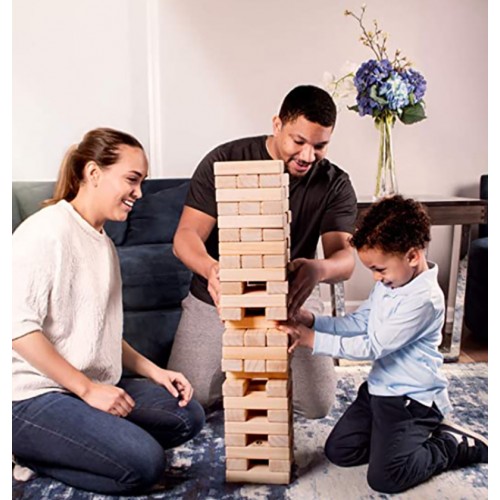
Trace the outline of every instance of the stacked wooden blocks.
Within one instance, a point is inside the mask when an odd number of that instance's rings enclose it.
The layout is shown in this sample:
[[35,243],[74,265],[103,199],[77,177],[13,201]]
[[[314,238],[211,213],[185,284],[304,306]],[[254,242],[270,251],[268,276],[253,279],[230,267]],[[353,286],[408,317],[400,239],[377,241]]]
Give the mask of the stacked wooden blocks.
[[248,161],[244,162],[216,162],[214,166],[218,214],[221,296],[220,301],[220,314],[225,323],[223,338],[222,369],[227,373],[223,388],[225,420],[226,460],[226,477],[227,481],[285,484],[290,482],[290,474],[293,457],[293,427],[291,385],[287,335],[277,329],[279,320],[287,320],[287,265],[290,259],[290,221],[288,179],[281,161]]

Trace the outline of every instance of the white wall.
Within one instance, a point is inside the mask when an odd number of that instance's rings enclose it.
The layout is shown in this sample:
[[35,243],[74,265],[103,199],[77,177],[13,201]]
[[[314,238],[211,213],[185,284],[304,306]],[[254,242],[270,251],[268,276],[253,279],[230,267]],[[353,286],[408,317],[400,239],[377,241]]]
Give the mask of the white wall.
[[[15,0],[13,12],[13,179],[53,179],[65,148],[93,126],[108,125],[126,130],[136,135],[150,151],[152,177],[189,177],[204,154],[219,144],[238,137],[271,132],[271,116],[277,112],[285,94],[296,85],[304,83],[321,84],[323,71],[337,72],[347,59],[359,63],[371,57],[370,51],[359,43],[359,29],[354,20],[343,16],[344,9],[359,10],[359,0],[310,0],[306,2],[283,0],[42,0]],[[400,189],[405,194],[477,195],[479,176],[487,170],[487,0],[367,0],[367,20],[376,18],[389,35],[389,50],[400,48],[428,80],[427,120],[409,127],[398,123],[394,132],[396,162]],[[331,143],[329,158],[349,172],[358,195],[370,195],[374,189],[378,136],[371,119],[342,109]],[[430,257],[440,265],[442,285],[447,285],[452,228],[434,228]],[[360,265],[346,287],[348,299],[357,300],[365,297],[373,282]],[[151,52],[151,36],[157,45],[157,52]],[[147,63],[152,58],[156,74]]]

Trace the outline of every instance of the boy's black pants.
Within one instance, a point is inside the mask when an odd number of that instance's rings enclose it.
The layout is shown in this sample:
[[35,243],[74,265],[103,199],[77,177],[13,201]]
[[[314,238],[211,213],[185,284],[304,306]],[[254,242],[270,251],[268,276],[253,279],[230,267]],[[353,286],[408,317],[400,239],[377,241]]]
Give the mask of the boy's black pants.
[[368,483],[374,490],[385,493],[397,493],[419,484],[431,477],[449,468],[456,455],[456,446],[451,445],[449,440],[433,434],[444,417],[435,405],[430,408],[405,396],[373,396],[369,394],[367,381],[360,386],[357,398],[347,410],[333,429],[325,444],[325,453],[329,460],[339,466],[349,467],[368,463]]

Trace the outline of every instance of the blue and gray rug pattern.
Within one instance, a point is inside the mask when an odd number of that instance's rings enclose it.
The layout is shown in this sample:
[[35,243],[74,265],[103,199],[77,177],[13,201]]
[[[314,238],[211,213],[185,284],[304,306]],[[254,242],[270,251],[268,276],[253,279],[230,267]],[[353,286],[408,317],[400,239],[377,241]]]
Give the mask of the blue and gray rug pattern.
[[[219,411],[207,415],[207,424],[199,435],[189,443],[167,452],[167,458],[170,465],[161,482],[162,489],[146,495],[133,497],[138,500],[149,499],[250,499],[255,500],[308,499],[380,499],[389,498],[410,500],[438,498],[442,500],[453,499],[486,499],[488,495],[488,465],[482,464],[444,473],[400,495],[382,495],[370,489],[366,481],[367,466],[351,468],[339,468],[328,462],[323,453],[324,443],[333,426],[351,401],[355,398],[359,386],[366,378],[369,366],[347,366],[338,368],[337,403],[326,418],[313,421],[296,416],[294,421],[295,441],[295,467],[291,484],[285,486],[277,485],[234,484],[225,482],[224,431],[223,413]],[[450,381],[450,396],[455,409],[453,419],[462,425],[487,436],[488,416],[488,365],[484,363],[468,364],[446,364],[444,370]],[[47,478],[38,477],[25,483],[13,481],[13,500],[34,500],[107,500],[130,497],[114,497],[81,491]]]

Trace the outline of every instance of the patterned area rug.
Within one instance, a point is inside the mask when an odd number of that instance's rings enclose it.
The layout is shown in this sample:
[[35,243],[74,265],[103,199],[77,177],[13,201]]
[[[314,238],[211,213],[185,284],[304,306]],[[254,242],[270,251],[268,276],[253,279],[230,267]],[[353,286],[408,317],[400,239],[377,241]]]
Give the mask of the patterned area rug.
[[[323,453],[324,443],[333,426],[347,406],[356,396],[358,387],[366,378],[369,367],[365,366],[338,367],[337,403],[327,418],[312,421],[296,416],[294,424],[295,434],[295,467],[292,483],[286,486],[274,485],[258,485],[225,483],[224,447],[223,436],[224,425],[222,412],[218,411],[207,415],[207,425],[193,441],[166,453],[170,466],[161,482],[162,489],[151,494],[134,497],[138,500],[147,499],[247,499],[258,500],[305,499],[309,500],[326,498],[346,500],[395,498],[393,499],[486,499],[488,495],[488,465],[478,465],[442,474],[419,486],[399,495],[381,495],[369,488],[366,479],[367,466],[351,468],[339,468],[328,462]],[[488,416],[488,365],[484,363],[470,364],[446,364],[444,370],[450,381],[450,396],[455,409],[453,418],[460,424],[487,436]],[[94,494],[75,489],[53,480],[39,477],[25,483],[13,481],[13,499],[31,499],[106,500],[132,497],[115,497]]]

